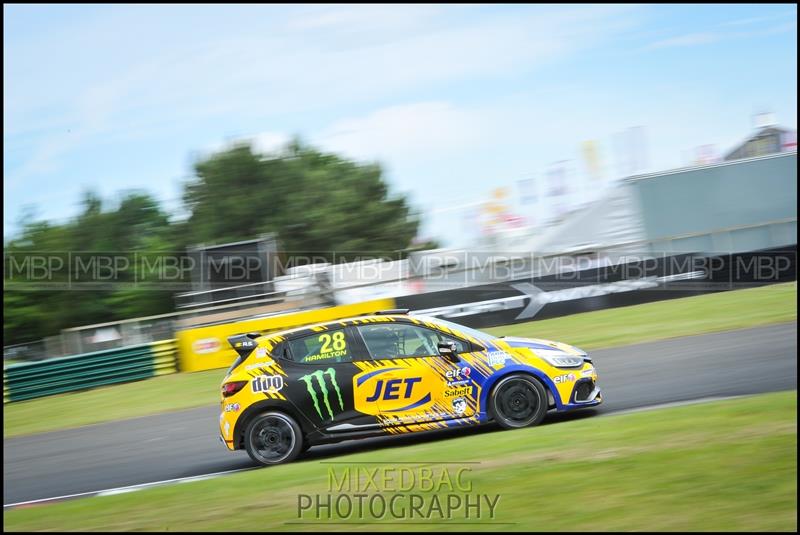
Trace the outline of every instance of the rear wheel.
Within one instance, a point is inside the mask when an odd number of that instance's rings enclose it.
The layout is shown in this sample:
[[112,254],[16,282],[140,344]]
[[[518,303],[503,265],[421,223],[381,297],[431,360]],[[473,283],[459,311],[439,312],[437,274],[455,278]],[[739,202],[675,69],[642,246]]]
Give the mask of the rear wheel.
[[500,380],[493,390],[490,400],[490,412],[499,425],[505,428],[519,428],[539,424],[544,418],[548,409],[548,401],[546,389],[537,379],[526,375],[516,374]]
[[253,461],[263,465],[274,465],[292,461],[300,454],[304,442],[301,429],[294,419],[284,413],[276,412],[267,412],[253,418],[249,423],[245,432],[245,449]]

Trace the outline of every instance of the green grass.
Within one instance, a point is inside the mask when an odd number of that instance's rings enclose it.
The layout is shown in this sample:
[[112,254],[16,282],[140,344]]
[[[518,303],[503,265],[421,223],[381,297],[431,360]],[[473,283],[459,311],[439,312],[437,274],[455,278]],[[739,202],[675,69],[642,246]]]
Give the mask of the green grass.
[[485,330],[497,335],[545,338],[569,343],[585,349],[617,346],[635,343],[792,321],[797,319],[797,293],[796,282],[755,288],[718,293],[584,313],[550,319],[491,328]]
[[[796,283],[790,283],[598,311],[489,329],[494,334],[546,338],[570,343],[586,349],[605,347],[790,321],[797,318]],[[223,370],[164,376],[133,383],[4,405],[4,438],[71,427],[212,404],[218,400],[218,387],[223,375]]]
[[71,428],[90,424],[123,419],[213,404],[218,400],[220,384],[225,370],[217,369],[202,372],[165,375],[145,380],[19,402],[4,404],[4,438],[28,434]]
[[[488,530],[513,531],[682,530],[764,530],[797,531],[797,396],[795,391],[635,413],[591,418],[506,432],[495,431],[336,457],[337,465],[308,461],[236,474],[217,479],[149,489],[133,493],[82,499],[4,512],[4,528],[11,531],[48,530],[178,530],[251,531],[302,530],[348,531],[360,529],[417,531]],[[422,459],[439,482],[446,471],[453,483],[460,468],[470,495],[499,495],[494,518],[465,519],[463,507],[454,511],[448,521],[419,525],[410,519],[399,524],[352,525],[327,521],[323,526],[286,523],[318,520],[312,511],[298,517],[298,495],[329,495],[329,469],[340,479],[346,469],[379,468],[378,490],[370,486],[364,494],[382,493],[389,499],[399,484],[380,482],[387,469],[403,467],[418,475]],[[421,495],[426,505],[433,497],[418,481],[400,492]],[[340,521],[384,521],[391,518],[367,515],[362,518],[343,516]],[[439,495],[454,494],[463,497],[466,492],[444,485]],[[352,497],[368,485],[365,477],[358,488],[343,492]]]

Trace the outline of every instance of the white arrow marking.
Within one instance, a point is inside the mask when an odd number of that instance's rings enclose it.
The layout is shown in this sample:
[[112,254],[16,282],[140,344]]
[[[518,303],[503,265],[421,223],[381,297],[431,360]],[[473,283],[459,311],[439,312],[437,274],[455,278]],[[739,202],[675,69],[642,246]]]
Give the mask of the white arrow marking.
[[511,287],[521,292],[530,299],[527,305],[515,319],[526,319],[532,317],[542,309],[546,301],[538,299],[540,295],[545,293],[547,293],[530,283],[524,282],[522,283],[512,284]]

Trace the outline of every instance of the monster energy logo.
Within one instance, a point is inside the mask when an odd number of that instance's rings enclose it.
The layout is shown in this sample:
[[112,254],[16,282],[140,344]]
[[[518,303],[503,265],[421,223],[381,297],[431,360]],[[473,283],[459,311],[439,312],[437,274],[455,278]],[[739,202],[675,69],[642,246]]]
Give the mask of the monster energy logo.
[[337,393],[340,410],[343,410],[343,402],[340,390],[337,383],[335,370],[331,367],[324,371],[318,370],[313,373],[298,378],[305,382],[308,391],[312,398],[316,411],[321,419],[323,418],[313,379],[316,379],[316,383],[319,387],[322,394],[324,403],[330,418],[333,419],[333,411],[329,402],[329,392],[326,386],[325,375],[329,376],[331,380],[333,387]]

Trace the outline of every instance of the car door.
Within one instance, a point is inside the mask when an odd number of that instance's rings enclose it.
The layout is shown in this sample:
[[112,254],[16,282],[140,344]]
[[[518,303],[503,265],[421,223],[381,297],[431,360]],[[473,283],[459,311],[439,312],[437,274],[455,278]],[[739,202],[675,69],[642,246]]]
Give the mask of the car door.
[[357,410],[380,417],[384,424],[400,425],[412,422],[429,422],[474,416],[476,407],[474,386],[470,377],[471,371],[460,359],[456,362],[438,354],[438,343],[447,339],[456,341],[458,351],[467,351],[470,344],[429,328],[404,322],[382,323],[359,325],[356,329],[372,358],[372,365],[354,379],[354,397]]
[[292,400],[309,420],[321,429],[335,428],[344,424],[357,425],[367,423],[374,423],[374,418],[369,418],[356,411],[353,400],[353,376],[360,370],[356,365],[360,359],[369,358],[363,351],[359,352],[350,328],[341,328],[327,329],[291,338],[285,342],[287,348],[285,368],[292,387]]

